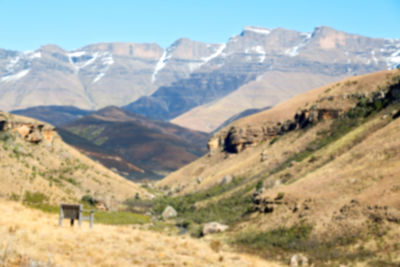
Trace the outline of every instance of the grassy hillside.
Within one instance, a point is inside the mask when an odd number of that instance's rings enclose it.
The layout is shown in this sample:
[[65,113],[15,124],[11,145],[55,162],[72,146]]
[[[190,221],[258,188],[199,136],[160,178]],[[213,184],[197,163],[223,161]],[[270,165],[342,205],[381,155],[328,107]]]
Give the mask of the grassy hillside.
[[88,223],[84,222],[81,228],[65,226],[62,228],[58,228],[58,217],[27,208],[16,203],[0,200],[0,250],[0,266],[236,266],[280,266],[279,264],[268,262],[258,258],[243,254],[233,253],[218,245],[212,245],[212,242],[203,240],[194,240],[186,236],[169,236],[154,232],[143,230],[138,226],[112,226],[95,224],[93,229],[89,229]]
[[114,207],[127,198],[132,197],[137,193],[145,198],[146,192],[136,184],[130,182],[80,153],[75,149],[65,144],[51,126],[36,120],[5,113],[0,113],[0,184],[0,197],[27,202],[49,203],[59,205],[60,202],[73,202],[78,201],[85,195],[89,195]]
[[217,221],[231,225],[230,231],[221,237],[239,249],[259,254],[270,259],[286,259],[295,253],[302,253],[319,266],[337,266],[341,264],[360,266],[398,266],[400,262],[399,232],[400,214],[399,182],[400,164],[400,144],[398,138],[400,127],[400,70],[393,70],[355,77],[308,92],[266,111],[238,120],[214,135],[209,142],[210,152],[205,156],[173,173],[157,184],[159,188],[176,196],[161,199],[159,205],[172,205],[180,210],[180,217],[194,228],[210,221]]
[[131,113],[115,107],[108,107],[70,123],[59,127],[59,133],[67,143],[76,147],[89,156],[99,161],[109,168],[115,168],[123,175],[131,179],[159,179],[174,170],[196,159],[205,153],[208,135],[204,133],[190,130],[165,122],[150,120],[139,115]]

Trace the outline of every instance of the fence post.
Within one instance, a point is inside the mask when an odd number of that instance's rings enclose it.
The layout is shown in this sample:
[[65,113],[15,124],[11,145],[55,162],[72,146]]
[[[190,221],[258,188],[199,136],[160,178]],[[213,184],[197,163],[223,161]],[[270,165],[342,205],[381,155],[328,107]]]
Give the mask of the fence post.
[[90,223],[90,229],[94,228],[93,227],[94,215],[94,211],[90,211],[90,215],[89,219]]
[[79,226],[83,225],[82,224],[82,205],[79,205],[79,215],[78,218],[79,216],[78,221]]
[[63,214],[62,203],[60,206],[59,222],[59,226],[62,227],[62,226],[63,216],[64,218]]

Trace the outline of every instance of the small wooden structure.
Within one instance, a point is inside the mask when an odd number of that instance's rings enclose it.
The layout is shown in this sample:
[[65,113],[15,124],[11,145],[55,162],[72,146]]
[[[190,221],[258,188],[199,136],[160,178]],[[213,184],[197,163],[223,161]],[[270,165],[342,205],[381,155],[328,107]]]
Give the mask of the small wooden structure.
[[78,223],[80,227],[82,223],[82,220],[86,220],[90,222],[90,228],[94,227],[93,226],[94,218],[94,210],[89,210],[85,212],[90,212],[89,216],[83,216],[82,214],[84,211],[82,208],[82,205],[66,204],[62,204],[60,205],[59,226],[62,227],[62,223],[63,219],[70,219],[71,226],[75,225],[74,224],[74,220],[78,220]]

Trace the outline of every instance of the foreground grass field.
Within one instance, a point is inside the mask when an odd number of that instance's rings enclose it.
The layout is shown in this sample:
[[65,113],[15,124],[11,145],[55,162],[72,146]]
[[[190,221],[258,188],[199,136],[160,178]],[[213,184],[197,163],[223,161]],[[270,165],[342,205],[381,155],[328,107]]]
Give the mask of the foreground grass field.
[[216,246],[212,241],[192,239],[187,236],[168,236],[161,233],[142,230],[136,225],[116,226],[96,224],[91,231],[86,221],[81,228],[77,226],[70,228],[66,222],[63,228],[58,227],[58,218],[56,214],[44,213],[38,210],[26,207],[18,203],[0,200],[0,257],[0,266],[281,266],[274,263],[270,263],[253,256],[228,252],[223,245]]

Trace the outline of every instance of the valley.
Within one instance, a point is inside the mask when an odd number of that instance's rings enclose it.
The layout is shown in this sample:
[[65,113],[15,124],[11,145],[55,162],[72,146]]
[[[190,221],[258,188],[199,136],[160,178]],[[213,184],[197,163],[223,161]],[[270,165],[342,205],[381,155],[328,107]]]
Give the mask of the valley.
[[287,259],[295,253],[302,253],[317,265],[332,266],[357,263],[361,266],[396,266],[400,260],[397,242],[400,217],[398,195],[399,151],[397,133],[400,125],[398,120],[399,108],[400,72],[396,70],[355,77],[308,92],[270,109],[234,122],[214,135],[209,142],[209,154],[173,173],[157,183],[157,187],[176,196],[163,201],[177,208],[183,218],[196,232],[196,225],[202,225],[209,221],[217,221],[230,227],[225,237],[242,249],[270,259]]
[[[13,266],[29,261],[68,265],[72,260],[83,259],[82,266],[118,264],[122,266],[139,265],[163,265],[230,266],[234,264],[245,266],[295,266],[295,262],[306,262],[308,266],[395,266],[400,262],[398,246],[400,215],[398,181],[400,148],[397,136],[400,125],[400,70],[391,70],[353,77],[306,92],[276,106],[242,118],[232,122],[214,134],[209,140],[207,154],[175,171],[160,181],[135,184],[102,167],[61,142],[51,126],[31,119],[3,113],[3,150],[12,152],[2,153],[2,163],[9,160],[14,168],[3,173],[2,183],[9,183],[3,188],[0,206],[2,212],[24,217],[38,216],[34,223],[2,219],[1,234],[9,237],[3,245],[3,264]],[[90,238],[83,237],[89,230],[86,224],[78,231],[57,226],[57,204],[59,200],[79,201],[87,208],[96,209],[97,220]],[[42,173],[34,155],[45,149],[58,156],[75,155],[80,165],[57,176],[63,167]],[[142,120],[116,107],[109,107],[88,117],[117,122]],[[58,236],[44,254],[37,248],[49,244],[35,239],[39,236],[46,238],[53,233]],[[64,247],[73,248],[80,239],[87,252],[78,251],[67,255],[58,252]],[[111,178],[106,187],[96,188],[90,181]],[[111,245],[120,253],[117,259],[106,260]],[[24,179],[32,165],[39,170],[34,178]],[[35,249],[26,249],[30,242],[36,242]],[[104,203],[108,210],[102,211],[97,203]],[[6,177],[20,177],[11,184]],[[30,131],[23,131],[26,126],[39,130]],[[28,154],[20,154],[23,149],[29,150]],[[118,248],[113,245],[113,240],[118,240]],[[37,224],[46,225],[40,229]],[[103,245],[98,247],[99,239]]]
[[[277,1],[239,4],[234,2],[184,3],[153,4],[144,9],[148,2],[114,4],[104,9],[105,3],[87,6],[85,2],[74,3],[53,3],[39,11],[31,4],[10,13],[21,21],[29,17],[29,31],[51,29],[50,35],[42,40],[41,35],[18,34],[16,49],[0,48],[0,267],[111,266],[187,266],[394,267],[400,265],[400,39],[388,38],[391,15],[396,13],[395,4],[378,20],[384,1],[374,8],[367,20],[359,17],[371,3],[356,6],[350,2],[340,5],[316,2],[292,3],[276,10]],[[69,211],[60,211],[61,204],[74,204],[85,219],[82,226],[68,216]],[[51,22],[36,27],[42,16],[28,16],[26,11],[32,9],[41,15],[54,8]],[[315,27],[322,16],[341,23]],[[14,25],[7,22],[4,33],[5,39],[11,38]],[[275,27],[243,26],[258,21]],[[201,15],[195,27],[189,23],[193,14]],[[337,14],[350,10],[351,20]],[[206,34],[194,35],[199,27],[205,27]],[[74,23],[62,16],[68,10]],[[85,9],[84,20],[78,21],[81,11]],[[85,220],[94,216],[94,226]],[[60,228],[59,215],[66,218]],[[285,22],[274,23],[275,15]],[[36,50],[25,50],[30,43]],[[227,20],[213,20],[213,15]],[[302,23],[312,18],[308,26]]]

